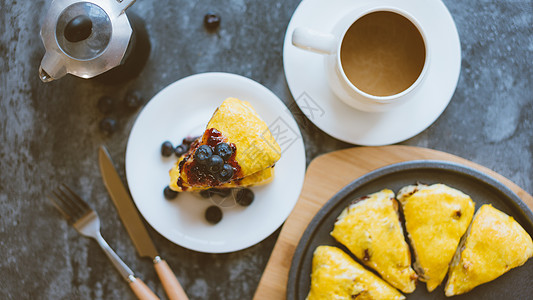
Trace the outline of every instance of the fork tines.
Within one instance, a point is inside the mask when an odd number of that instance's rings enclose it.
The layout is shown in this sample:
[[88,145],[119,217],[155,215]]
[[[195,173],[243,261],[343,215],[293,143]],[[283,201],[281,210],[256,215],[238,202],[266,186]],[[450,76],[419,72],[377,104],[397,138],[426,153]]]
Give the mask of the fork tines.
[[75,193],[67,186],[65,184],[61,184],[60,186],[55,189],[49,197],[52,202],[56,208],[60,211],[67,221],[69,223],[74,223],[92,211],[89,205]]

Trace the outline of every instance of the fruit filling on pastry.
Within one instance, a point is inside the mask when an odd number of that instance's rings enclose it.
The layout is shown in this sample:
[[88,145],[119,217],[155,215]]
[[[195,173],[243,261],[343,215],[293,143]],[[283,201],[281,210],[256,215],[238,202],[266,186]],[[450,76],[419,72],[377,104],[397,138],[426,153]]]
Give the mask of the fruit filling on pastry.
[[171,183],[170,188],[176,191],[193,191],[211,188],[227,188],[258,185],[270,182],[274,176],[274,165],[280,158],[281,149],[266,125],[249,103],[235,98],[228,98],[217,109],[208,123],[202,136],[191,143],[189,150],[180,157],[170,172]]

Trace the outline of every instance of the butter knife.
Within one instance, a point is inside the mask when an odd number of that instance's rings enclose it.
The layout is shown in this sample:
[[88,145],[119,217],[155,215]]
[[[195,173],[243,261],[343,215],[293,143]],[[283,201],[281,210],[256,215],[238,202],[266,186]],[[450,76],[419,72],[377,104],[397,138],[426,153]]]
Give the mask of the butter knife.
[[189,300],[175,275],[165,260],[160,257],[142,221],[130,195],[123,183],[115,168],[108,152],[104,146],[100,146],[99,151],[99,164],[102,177],[105,185],[117,210],[121,220],[127,231],[140,257],[149,257],[153,262],[157,273],[162,283],[164,289],[170,300]]

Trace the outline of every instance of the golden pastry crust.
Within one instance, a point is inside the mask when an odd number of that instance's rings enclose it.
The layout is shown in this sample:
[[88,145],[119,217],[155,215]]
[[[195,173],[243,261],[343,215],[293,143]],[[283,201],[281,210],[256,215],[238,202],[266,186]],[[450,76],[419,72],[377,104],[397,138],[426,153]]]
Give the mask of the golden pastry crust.
[[453,257],[461,238],[466,231],[473,217],[475,205],[471,198],[462,192],[442,184],[435,184],[430,186],[419,184],[402,188],[398,193],[397,197],[402,205],[406,229],[412,246],[415,259],[414,267],[421,281],[427,282],[427,289],[430,293],[441,283],[447,273],[449,264]]
[[533,256],[533,242],[528,233],[511,217],[489,205],[483,205],[476,214],[466,234],[458,248],[451,264],[445,289],[446,297],[466,293],[481,284],[494,280],[511,269],[522,265]]
[[414,292],[417,275],[411,267],[411,261],[409,249],[404,237],[397,210],[397,204],[392,191],[387,188],[379,192],[365,196],[349,206],[340,214],[331,233],[334,238],[349,249],[356,257],[366,265],[374,269],[388,282],[405,293]]
[[[228,98],[219,106],[208,123],[207,128],[202,137],[192,143],[188,152],[181,156],[169,173],[170,177],[170,188],[176,191],[196,191],[215,187],[222,188],[243,187],[270,183],[274,177],[274,165],[280,158],[281,149],[273,137],[266,124],[255,111],[248,102],[233,98]],[[187,173],[194,168],[194,153],[198,147],[212,142],[213,134],[218,134],[216,138],[234,147],[233,164],[235,173],[229,182],[219,182],[215,180],[196,180],[189,178]]]
[[281,157],[281,149],[269,130],[267,125],[248,102],[233,98],[227,98],[220,106],[213,115],[206,128],[215,128],[221,132],[227,139],[237,147],[236,161],[240,165],[243,177],[247,176],[267,168],[275,164]]
[[356,262],[348,255],[338,248],[330,246],[320,246],[315,249],[312,263],[311,286],[307,299],[308,300],[344,299],[348,300],[359,299],[357,300],[370,299],[406,299],[403,295],[394,288]]

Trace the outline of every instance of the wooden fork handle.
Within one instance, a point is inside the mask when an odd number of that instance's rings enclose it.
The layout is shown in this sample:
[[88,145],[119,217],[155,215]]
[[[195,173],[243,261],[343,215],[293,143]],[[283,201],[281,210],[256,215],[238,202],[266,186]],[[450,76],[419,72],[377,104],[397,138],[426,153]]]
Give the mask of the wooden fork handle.
[[188,297],[173,272],[170,268],[166,261],[158,257],[154,260],[154,266],[157,273],[162,283],[164,289],[170,300],[188,300]]
[[159,300],[159,299],[153,292],[141,279],[133,277],[130,281],[129,285],[139,300]]

